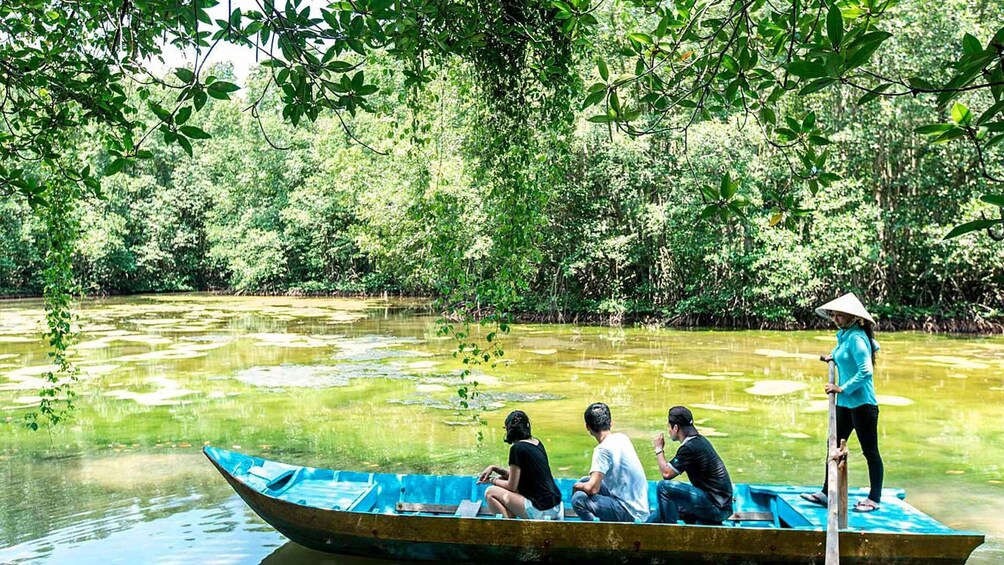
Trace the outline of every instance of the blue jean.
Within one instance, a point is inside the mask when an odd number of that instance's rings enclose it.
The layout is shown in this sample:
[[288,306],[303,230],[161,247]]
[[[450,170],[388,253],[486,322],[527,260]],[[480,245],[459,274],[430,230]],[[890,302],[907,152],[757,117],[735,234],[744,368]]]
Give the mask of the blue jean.
[[687,522],[694,519],[699,521],[719,524],[731,515],[731,509],[722,509],[715,505],[705,492],[690,484],[676,481],[662,480],[657,484],[657,494],[658,508],[648,517],[648,522],[668,523],[676,524],[682,514]]
[[574,510],[582,521],[593,521],[597,519],[604,522],[634,522],[635,519],[618,499],[611,496],[610,491],[601,483],[598,493],[593,495],[589,495],[581,491],[575,491],[572,496],[571,503]]

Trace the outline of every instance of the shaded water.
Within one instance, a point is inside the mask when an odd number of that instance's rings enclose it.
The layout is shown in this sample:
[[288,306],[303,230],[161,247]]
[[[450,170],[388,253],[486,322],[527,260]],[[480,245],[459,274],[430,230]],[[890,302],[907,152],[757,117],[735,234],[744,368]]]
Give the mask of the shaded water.
[[[584,432],[580,414],[588,403],[600,399],[611,405],[616,428],[631,435],[652,479],[658,475],[649,440],[663,425],[666,409],[675,403],[691,405],[702,431],[711,437],[736,482],[814,484],[821,481],[825,436],[825,366],[814,359],[833,346],[832,332],[683,331],[519,324],[506,339],[506,364],[477,373],[487,422],[484,447],[477,447],[469,417],[455,412],[459,364],[452,356],[452,342],[435,337],[434,318],[418,303],[404,301],[214,297],[202,295],[170,295],[84,302],[80,310],[81,341],[73,354],[82,372],[75,420],[51,436],[21,429],[21,416],[33,403],[47,357],[39,342],[41,311],[38,301],[0,302],[0,563],[297,563],[378,563],[315,553],[291,544],[252,514],[198,452],[205,443],[312,466],[393,472],[474,473],[486,464],[506,461],[500,426],[507,411],[519,407],[530,413],[535,434],[546,442],[556,476],[579,476],[587,472],[594,440]],[[880,443],[887,470],[886,486],[906,488],[910,502],[955,528],[986,532],[989,541],[969,560],[972,565],[1004,563],[1004,430],[1001,425],[1004,397],[1004,339],[884,334],[876,379],[881,406]],[[861,487],[867,483],[865,464],[852,439],[851,483]]]

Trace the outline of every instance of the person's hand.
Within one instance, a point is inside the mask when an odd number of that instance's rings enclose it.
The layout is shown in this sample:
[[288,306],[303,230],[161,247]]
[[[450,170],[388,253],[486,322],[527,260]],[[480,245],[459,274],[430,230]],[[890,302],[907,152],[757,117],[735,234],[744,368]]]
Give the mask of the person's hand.
[[829,362],[833,360],[833,359],[832,355],[821,355],[819,359],[823,362]]
[[664,450],[665,446],[665,439],[663,433],[659,433],[659,434],[653,437],[652,444],[655,451]]
[[842,388],[832,383],[827,383],[825,386],[825,390],[827,394],[834,393],[838,394],[843,392]]
[[489,466],[480,474],[477,482],[480,484],[489,482],[489,481],[494,470],[494,466]]

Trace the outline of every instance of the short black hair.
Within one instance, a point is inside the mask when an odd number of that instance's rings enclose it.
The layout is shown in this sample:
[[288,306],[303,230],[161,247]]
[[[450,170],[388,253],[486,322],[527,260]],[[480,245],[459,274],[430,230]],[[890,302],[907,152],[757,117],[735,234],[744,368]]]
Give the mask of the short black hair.
[[683,406],[673,406],[668,413],[668,423],[672,425],[678,425],[682,427],[693,426],[694,420],[692,412],[687,408]]
[[517,441],[531,438],[531,427],[529,419],[526,413],[520,410],[515,410],[506,417],[505,422],[506,435],[504,439],[505,442],[511,444]]
[[584,414],[585,423],[588,429],[594,432],[597,432],[610,430],[611,424],[611,414],[609,408],[605,403],[597,402],[590,405],[586,410]]

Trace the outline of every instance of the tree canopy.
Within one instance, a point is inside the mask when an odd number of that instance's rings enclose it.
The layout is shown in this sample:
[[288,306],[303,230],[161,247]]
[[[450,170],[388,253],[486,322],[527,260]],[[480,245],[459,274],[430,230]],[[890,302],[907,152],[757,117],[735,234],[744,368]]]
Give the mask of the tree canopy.
[[[862,108],[900,98],[915,99],[916,135],[933,144],[949,144],[962,172],[982,178],[984,210],[997,210],[957,226],[948,236],[977,231],[1004,240],[1004,197],[999,193],[1001,142],[1004,137],[1004,22],[1000,4],[984,1],[900,3],[896,0],[628,0],[624,2],[510,0],[494,3],[439,0],[353,0],[325,3],[260,0],[246,2],[139,0],[62,2],[11,0],[0,5],[0,193],[26,200],[50,231],[44,264],[50,342],[64,373],[71,370],[63,355],[70,335],[69,298],[73,291],[72,254],[79,232],[75,207],[81,199],[103,196],[110,177],[154,160],[157,142],[192,155],[213,136],[201,118],[212,103],[237,99],[259,128],[264,145],[290,150],[267,125],[273,112],[293,127],[331,118],[348,138],[379,155],[393,151],[357,133],[364,114],[385,114],[388,103],[407,107],[406,125],[386,132],[417,152],[440,141],[429,115],[444,116],[442,79],[460,64],[468,75],[467,110],[475,117],[465,146],[472,166],[471,183],[483,196],[482,221],[493,239],[477,270],[456,226],[444,226],[431,247],[444,274],[435,286],[451,309],[486,316],[505,331],[508,310],[537,282],[537,266],[547,261],[538,242],[547,235],[555,206],[584,204],[557,190],[567,186],[569,145],[582,110],[612,138],[616,132],[684,145],[664,154],[693,158],[687,149],[703,123],[726,123],[761,140],[762,151],[784,161],[787,172],[770,182],[730,154],[708,167],[702,181],[684,183],[700,203],[690,222],[713,222],[751,242],[750,215],[797,232],[819,194],[843,178],[832,157],[843,142],[831,134],[851,128],[857,115],[825,112],[810,101],[824,97],[840,107]],[[206,64],[212,51],[225,42],[255,50],[262,73],[241,92],[232,77]],[[950,49],[904,57],[896,41],[919,41],[904,23],[920,14],[934,22]],[[469,327],[444,324],[469,362],[486,362],[501,353],[497,345],[472,342]],[[193,55],[194,64],[161,76],[149,67],[169,45]],[[413,174],[421,187],[438,184],[440,171],[420,166]],[[43,402],[41,414],[59,418],[46,404],[68,391],[56,385]],[[610,252],[613,269],[632,263]],[[396,102],[380,92],[393,87]]]

